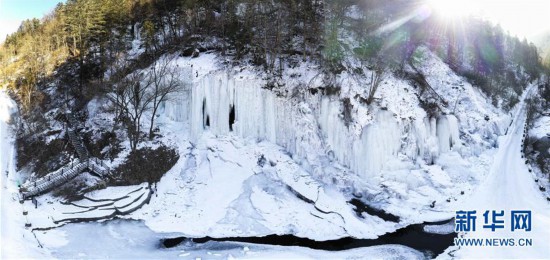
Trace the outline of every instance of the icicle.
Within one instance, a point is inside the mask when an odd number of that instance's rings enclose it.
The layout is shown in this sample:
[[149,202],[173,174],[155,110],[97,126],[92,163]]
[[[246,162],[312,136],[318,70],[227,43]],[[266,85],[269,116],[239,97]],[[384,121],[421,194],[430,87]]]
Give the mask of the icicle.
[[387,161],[392,158],[396,158],[401,146],[401,130],[399,124],[390,112],[386,111],[378,111],[375,122],[363,129],[360,144],[362,146],[363,154],[357,154],[355,159],[358,166],[358,171],[362,172],[368,177],[379,172]]
[[[178,122],[185,122],[190,120],[191,113],[190,104],[190,97],[192,93],[192,89],[193,85],[186,83],[183,87],[183,91],[180,93],[174,94],[166,101],[162,104],[161,109],[161,114],[169,118],[170,120]],[[183,68],[182,71],[183,82],[193,82],[191,77],[192,73],[192,68]]]
[[444,153],[450,151],[456,144],[460,144],[459,137],[458,122],[456,117],[452,115],[445,115],[439,117],[437,123],[437,135],[439,142],[439,149],[440,153]]
[[439,149],[440,153],[442,153],[450,151],[451,145],[451,137],[449,123],[446,116],[440,116],[437,121],[437,135],[439,142]]
[[339,116],[340,112],[340,106],[338,101],[334,101],[327,97],[322,99],[319,120],[319,124],[323,132],[327,147],[327,152],[332,154],[343,164],[347,166],[351,166],[351,156],[353,140],[349,139],[352,135]]
[[415,149],[416,153],[412,154],[406,154],[413,160],[419,157],[427,162],[432,162],[434,158],[437,154],[439,149],[436,138],[434,124],[435,126],[435,120],[431,120],[427,118],[421,118],[413,121],[413,126],[412,133],[408,133],[414,136],[413,143],[408,145],[412,145]]
[[401,128],[396,120],[390,112],[386,111],[379,111],[376,115],[375,122],[369,125],[364,128],[360,138],[355,138],[339,117],[340,110],[338,101],[330,101],[329,98],[323,98],[321,108],[320,124],[325,136],[329,151],[343,164],[351,168],[357,173],[366,178],[372,177],[381,170],[386,162],[392,158],[396,158],[401,146]]
[[460,146],[460,141],[459,126],[457,118],[453,115],[447,115],[447,119],[449,123],[450,137],[450,144],[452,149],[456,150],[456,147]]
[[[283,98],[279,97],[272,91],[262,88],[264,81],[253,77],[234,77],[225,72],[217,72],[207,75],[196,83],[191,89],[188,108],[192,139],[198,139],[206,129],[217,135],[222,135],[232,133],[241,137],[268,141],[282,146],[298,160],[305,159],[310,165],[324,149],[326,155],[347,166],[359,175],[367,179],[373,177],[386,167],[394,165],[391,161],[399,158],[400,153],[414,160],[419,157],[430,163],[442,152],[447,152],[460,143],[457,118],[453,116],[441,116],[438,120],[425,118],[402,124],[388,111],[374,111],[374,121],[362,129],[360,136],[352,133],[341,118],[342,102],[326,97],[311,98],[310,102],[292,103],[297,101],[287,97]],[[320,126],[321,132],[317,131]]]

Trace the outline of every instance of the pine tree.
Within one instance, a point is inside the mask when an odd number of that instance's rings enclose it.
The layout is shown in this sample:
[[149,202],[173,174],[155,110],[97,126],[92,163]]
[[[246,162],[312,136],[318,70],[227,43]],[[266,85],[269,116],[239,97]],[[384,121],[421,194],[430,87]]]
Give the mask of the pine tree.
[[97,45],[101,34],[105,33],[105,14],[100,1],[72,0],[65,5],[65,29],[67,32],[67,41],[71,55],[78,58],[79,64],[79,79],[80,89],[83,88],[85,70],[84,65],[86,56],[95,42]]

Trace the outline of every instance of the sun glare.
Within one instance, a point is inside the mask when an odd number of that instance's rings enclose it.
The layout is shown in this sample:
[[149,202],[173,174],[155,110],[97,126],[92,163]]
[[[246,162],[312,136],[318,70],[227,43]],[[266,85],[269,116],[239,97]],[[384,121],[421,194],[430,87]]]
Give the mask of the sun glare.
[[550,9],[550,0],[424,0],[431,12],[446,20],[457,20],[466,16],[473,15],[501,25],[504,30],[521,37],[531,37],[546,31],[550,30],[550,25],[548,18],[548,12]]
[[429,5],[430,5],[434,12],[446,18],[454,18],[466,16],[473,14],[479,11],[478,7],[475,0],[428,0]]

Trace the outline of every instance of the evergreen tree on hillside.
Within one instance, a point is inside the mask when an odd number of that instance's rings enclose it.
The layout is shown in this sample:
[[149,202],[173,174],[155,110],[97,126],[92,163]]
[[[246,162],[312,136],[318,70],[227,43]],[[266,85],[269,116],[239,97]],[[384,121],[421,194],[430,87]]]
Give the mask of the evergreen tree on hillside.
[[542,68],[538,51],[534,45],[505,34],[501,28],[475,18],[465,19],[465,30],[456,29],[433,16],[422,19],[409,20],[395,28],[388,25],[415,12],[415,1],[399,0],[345,0],[286,0],[282,1],[248,0],[202,1],[194,0],[69,0],[44,18],[24,21],[18,31],[8,36],[0,48],[0,85],[10,87],[28,112],[40,102],[40,84],[48,80],[54,71],[62,68],[67,72],[77,72],[76,82],[65,82],[73,94],[84,97],[95,81],[103,81],[112,63],[128,55],[128,51],[137,38],[146,52],[134,61],[132,69],[146,67],[160,54],[187,49],[213,50],[237,62],[250,63],[260,66],[273,77],[279,77],[286,63],[308,60],[330,68],[327,72],[340,73],[348,64],[347,59],[355,59],[368,69],[383,61],[395,70],[402,69],[419,46],[426,46],[436,53],[454,69],[493,97],[502,97],[519,92],[526,81],[537,78]]

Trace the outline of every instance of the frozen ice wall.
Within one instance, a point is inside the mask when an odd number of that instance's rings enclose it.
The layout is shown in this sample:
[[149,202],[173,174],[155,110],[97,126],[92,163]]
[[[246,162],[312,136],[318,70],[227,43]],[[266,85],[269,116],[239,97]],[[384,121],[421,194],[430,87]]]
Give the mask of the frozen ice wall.
[[172,116],[182,121],[189,119],[191,139],[197,140],[205,130],[217,135],[225,135],[231,132],[244,138],[252,138],[258,140],[266,140],[284,147],[296,158],[306,158],[310,163],[319,155],[333,157],[342,164],[350,168],[361,176],[368,178],[380,173],[393,160],[416,160],[421,159],[431,162],[441,153],[450,151],[460,142],[457,118],[448,114],[435,119],[422,118],[418,119],[398,120],[392,112],[379,109],[369,110],[373,115],[374,120],[363,127],[359,134],[354,133],[344,123],[341,117],[342,106],[337,97],[310,96],[304,100],[286,97],[280,97],[273,91],[263,88],[265,82],[253,75],[231,75],[224,71],[214,71],[196,81],[190,88],[190,100],[180,99],[179,109],[171,108],[175,105],[167,105],[166,111],[189,111],[187,115],[172,112]]
[[439,142],[439,149],[440,153],[451,151],[452,148],[460,144],[459,136],[459,132],[457,118],[452,115],[443,115],[438,118],[437,123],[437,135]]
[[437,120],[434,118],[429,119],[425,117],[423,118],[414,120],[410,125],[411,133],[412,144],[409,144],[410,149],[406,151],[410,157],[414,159],[420,158],[430,163],[433,162],[439,153],[439,143],[436,131]]
[[340,118],[340,102],[336,100],[331,100],[328,98],[324,98],[321,102],[321,107],[319,121],[323,134],[326,140],[327,150],[331,153],[343,164],[349,167],[357,173],[365,177],[369,177],[379,172],[388,160],[397,156],[401,146],[401,128],[391,112],[385,111],[377,111],[375,121],[364,127],[359,137],[354,135],[348,128]]
[[192,87],[191,99],[187,105],[189,113],[192,139],[198,139],[206,129],[216,135],[223,135],[232,132],[242,137],[269,141],[285,147],[289,152],[301,156],[305,156],[306,151],[301,147],[296,147],[297,138],[303,138],[297,133],[296,128],[300,124],[299,120],[306,118],[305,114],[312,112],[307,109],[293,103],[289,100],[278,97],[271,91],[262,88],[264,82],[254,77],[248,76],[230,76],[224,72],[219,71],[211,73],[200,80]]
[[349,167],[359,174],[367,178],[376,175],[395,159],[400,159],[399,154],[414,161],[419,158],[431,164],[440,153],[448,152],[460,144],[458,120],[452,115],[444,115],[437,119],[420,118],[409,121],[398,121],[391,112],[384,110],[375,111],[375,120],[364,127],[360,136],[355,136],[344,124],[339,116],[340,110],[338,101],[332,101],[328,98],[324,98],[321,102],[321,110],[319,121],[327,146],[327,150],[337,158],[339,162]]
[[191,92],[193,85],[188,83],[192,81],[192,67],[182,67],[182,73],[184,85],[182,93],[170,96],[167,101],[161,104],[162,113],[167,117],[173,121],[180,122],[184,122],[189,121],[191,114],[189,110],[189,101],[192,91]]
[[9,124],[11,120],[12,115],[16,112],[16,105],[3,90],[0,90],[0,173],[4,174],[7,172],[15,172],[15,165],[13,159],[15,155],[15,149],[11,141]]

